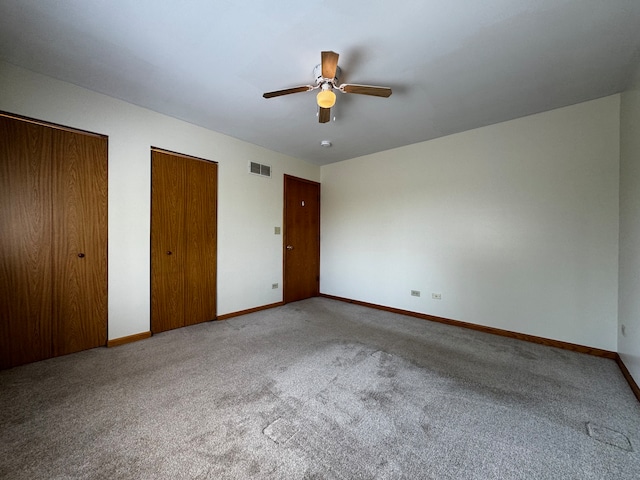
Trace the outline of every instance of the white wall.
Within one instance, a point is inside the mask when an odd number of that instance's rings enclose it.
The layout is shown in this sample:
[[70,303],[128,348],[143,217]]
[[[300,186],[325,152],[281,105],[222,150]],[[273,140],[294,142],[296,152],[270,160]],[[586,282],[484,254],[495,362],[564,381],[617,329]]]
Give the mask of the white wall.
[[[321,167],[322,201],[321,283],[322,293],[615,351],[617,347],[619,157],[619,96],[617,95],[454,135]],[[412,289],[421,291],[421,298],[409,296]],[[442,294],[442,300],[431,300],[433,292]]]
[[[620,188],[620,262],[619,285],[619,323],[618,352],[637,383],[640,384],[640,65],[636,73],[635,81],[631,89],[621,95],[621,104],[620,173],[621,177]],[[625,328],[625,335],[621,334],[623,324]]]
[[[109,283],[109,340],[150,330],[150,147],[154,146],[219,162],[218,249],[218,315],[282,301],[282,289],[272,290],[272,282],[282,284],[282,237],[274,235],[274,227],[282,225],[283,203],[283,173],[318,181],[320,174],[319,167],[96,93],[0,62],[0,110],[99,133],[109,136]],[[247,174],[249,160],[273,166],[273,176],[270,180]]]

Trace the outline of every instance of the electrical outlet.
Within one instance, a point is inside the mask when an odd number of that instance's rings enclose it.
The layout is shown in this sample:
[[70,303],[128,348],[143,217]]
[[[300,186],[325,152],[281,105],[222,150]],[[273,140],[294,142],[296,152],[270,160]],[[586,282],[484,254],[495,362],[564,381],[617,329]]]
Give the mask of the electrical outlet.
[[273,283],[272,285],[272,289],[277,289],[279,288],[279,284],[277,283]]
[[442,295],[439,293],[432,293],[432,299],[439,300],[443,299],[442,298]]
[[420,291],[415,290],[411,290],[411,296],[418,297],[420,297]]

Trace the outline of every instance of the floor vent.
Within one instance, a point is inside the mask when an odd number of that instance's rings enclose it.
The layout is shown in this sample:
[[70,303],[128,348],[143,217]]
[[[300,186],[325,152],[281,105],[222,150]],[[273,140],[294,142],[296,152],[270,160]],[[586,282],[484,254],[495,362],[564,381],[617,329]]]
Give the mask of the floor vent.
[[271,177],[271,167],[267,165],[260,164],[255,162],[250,162],[249,167],[249,173],[258,175],[266,177]]

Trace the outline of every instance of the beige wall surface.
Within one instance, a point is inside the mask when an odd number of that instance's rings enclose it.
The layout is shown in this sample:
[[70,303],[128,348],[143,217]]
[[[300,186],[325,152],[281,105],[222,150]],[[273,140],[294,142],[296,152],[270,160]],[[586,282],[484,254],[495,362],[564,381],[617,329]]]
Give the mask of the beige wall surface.
[[[617,347],[619,158],[619,95],[617,95],[322,167],[323,200],[322,219],[321,289],[323,293],[614,351]],[[411,290],[419,290],[420,297],[411,296]],[[432,299],[434,293],[441,294],[442,299]]]
[[620,252],[618,352],[637,383],[640,384],[640,65],[633,86],[621,95],[621,150],[620,171],[621,175],[620,192]]

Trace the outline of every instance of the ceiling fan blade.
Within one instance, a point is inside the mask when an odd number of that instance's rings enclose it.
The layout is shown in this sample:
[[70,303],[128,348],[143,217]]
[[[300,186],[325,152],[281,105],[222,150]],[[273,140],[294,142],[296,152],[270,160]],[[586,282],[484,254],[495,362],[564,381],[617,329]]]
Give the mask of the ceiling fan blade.
[[330,108],[324,108],[320,107],[319,116],[319,123],[326,123],[330,121]]
[[264,93],[263,96],[265,98],[271,98],[286,95],[303,92],[309,91],[316,88],[310,85],[304,85],[306,86],[301,86],[275,91]]
[[338,61],[339,54],[332,51],[322,51],[321,54],[322,76],[327,79],[331,79],[335,78]]
[[392,90],[387,87],[372,86],[366,85],[348,84],[344,84],[339,87],[339,90],[345,93],[350,93],[368,95],[382,97],[388,98],[392,94]]

